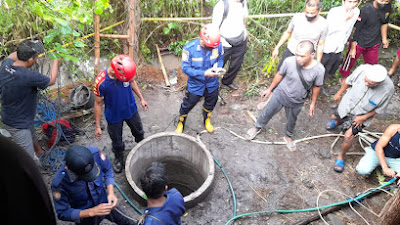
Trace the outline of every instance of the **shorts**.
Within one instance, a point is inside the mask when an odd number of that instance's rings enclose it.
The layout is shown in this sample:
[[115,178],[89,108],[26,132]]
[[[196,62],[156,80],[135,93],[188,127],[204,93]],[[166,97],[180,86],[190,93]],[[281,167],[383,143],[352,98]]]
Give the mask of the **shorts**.
[[362,131],[362,130],[365,126],[363,125],[356,127],[353,125],[353,120],[355,116],[347,116],[343,118],[340,118],[339,113],[338,115],[337,109],[334,114],[338,119],[339,117],[338,122],[343,124],[341,129],[344,133],[345,132],[350,128],[352,128],[352,132],[354,136],[360,132]]
[[32,125],[30,128],[24,129],[19,129],[4,125],[4,129],[6,129],[11,135],[11,139],[20,146],[27,151],[27,152],[33,159],[35,155],[33,143],[36,141],[36,137],[34,128]]

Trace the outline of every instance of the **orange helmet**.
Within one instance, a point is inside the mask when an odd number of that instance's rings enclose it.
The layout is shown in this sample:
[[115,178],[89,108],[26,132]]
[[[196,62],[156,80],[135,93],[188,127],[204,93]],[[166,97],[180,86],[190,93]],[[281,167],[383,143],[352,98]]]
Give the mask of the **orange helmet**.
[[219,29],[215,26],[211,24],[206,24],[208,25],[203,26],[200,31],[200,37],[206,47],[213,48],[217,47],[220,43],[220,34]]
[[111,61],[111,66],[114,71],[116,76],[119,80],[123,82],[127,82],[131,80],[135,75],[136,71],[136,65],[134,61],[129,56],[125,55],[116,55]]

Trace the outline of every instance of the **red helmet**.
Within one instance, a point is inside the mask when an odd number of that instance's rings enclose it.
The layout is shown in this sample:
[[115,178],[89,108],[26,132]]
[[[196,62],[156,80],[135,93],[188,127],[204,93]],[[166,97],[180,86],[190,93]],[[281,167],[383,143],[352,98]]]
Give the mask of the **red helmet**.
[[116,76],[119,80],[123,82],[127,82],[131,80],[135,75],[136,71],[136,65],[134,61],[129,56],[125,55],[116,55],[111,61],[111,66],[114,71]]
[[208,25],[203,26],[200,31],[200,37],[206,47],[213,48],[217,47],[220,43],[220,34],[219,29],[215,26],[211,24],[206,24]]

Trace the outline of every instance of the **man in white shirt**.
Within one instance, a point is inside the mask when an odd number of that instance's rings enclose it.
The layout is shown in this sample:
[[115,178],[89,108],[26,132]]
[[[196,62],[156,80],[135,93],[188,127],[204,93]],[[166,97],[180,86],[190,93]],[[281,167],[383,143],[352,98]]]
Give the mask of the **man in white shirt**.
[[224,66],[230,59],[229,69],[222,79],[222,84],[232,90],[237,90],[238,86],[233,82],[237,75],[241,67],[247,48],[247,35],[245,19],[248,15],[247,0],[220,0],[214,7],[212,18],[212,23],[220,29],[221,36],[221,40],[224,50]]
[[[328,31],[327,36],[325,41],[324,52],[321,62],[325,68],[325,79],[327,75],[334,75],[336,71],[339,67],[343,60],[342,53],[350,35],[351,35],[354,25],[361,11],[357,8],[358,0],[343,0],[343,5],[330,9],[327,16],[328,27]],[[330,95],[322,87],[322,93],[327,96]]]

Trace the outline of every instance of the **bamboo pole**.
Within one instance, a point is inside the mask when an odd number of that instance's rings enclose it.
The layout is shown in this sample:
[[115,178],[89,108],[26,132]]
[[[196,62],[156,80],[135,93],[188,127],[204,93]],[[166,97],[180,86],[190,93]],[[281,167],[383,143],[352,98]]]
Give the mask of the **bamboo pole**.
[[131,36],[128,35],[124,35],[110,34],[109,34],[99,34],[100,37],[108,38],[121,39],[127,39]]
[[164,78],[165,84],[168,88],[170,85],[170,84],[167,73],[166,72],[162,59],[160,52],[160,50],[157,44],[156,45],[157,53],[159,60],[162,71]]
[[135,6],[135,0],[131,0],[130,2],[129,13],[129,36],[128,41],[129,47],[128,49],[129,53],[129,57],[134,58],[134,50],[135,32],[135,14],[134,10]]
[[[102,32],[103,32],[110,29],[123,23],[124,23],[124,20],[123,20],[121,21],[120,21],[114,24],[104,28],[99,31]],[[81,38],[80,38],[76,40],[80,41],[84,40],[95,35],[95,33],[90,33],[92,34],[89,34]],[[41,57],[45,55],[46,54],[48,54],[56,51],[57,50],[53,49],[51,50],[50,50],[45,53],[40,54],[39,57]],[[74,42],[70,42],[61,46],[64,48],[67,47],[73,44],[74,44]]]
[[94,76],[98,76],[96,75],[100,73],[100,17],[98,14],[94,13],[94,27],[95,47],[95,59],[94,72]]

